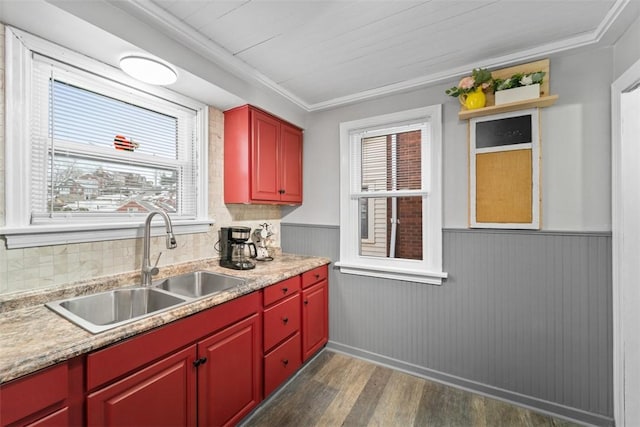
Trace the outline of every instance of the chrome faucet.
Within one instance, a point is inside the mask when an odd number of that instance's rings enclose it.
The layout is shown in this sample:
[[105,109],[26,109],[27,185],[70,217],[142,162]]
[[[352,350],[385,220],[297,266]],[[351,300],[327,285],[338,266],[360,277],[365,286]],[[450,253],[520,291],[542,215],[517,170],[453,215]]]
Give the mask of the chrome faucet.
[[150,260],[150,253],[151,221],[154,215],[158,214],[163,217],[166,227],[166,231],[167,235],[166,240],[166,245],[167,249],[173,249],[177,247],[176,239],[173,233],[171,220],[167,214],[163,211],[151,211],[147,217],[145,223],[144,236],[143,257],[141,275],[143,286],[150,286],[152,281],[152,276],[158,274],[159,270],[157,267],[162,251],[158,256],[155,263],[152,268]]

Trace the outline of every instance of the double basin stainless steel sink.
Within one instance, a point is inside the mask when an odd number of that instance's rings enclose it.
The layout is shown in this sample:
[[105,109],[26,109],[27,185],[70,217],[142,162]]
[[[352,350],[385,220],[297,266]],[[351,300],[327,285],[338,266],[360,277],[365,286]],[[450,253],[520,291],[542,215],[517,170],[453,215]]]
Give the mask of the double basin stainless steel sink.
[[203,271],[196,272],[170,277],[156,281],[151,287],[127,287],[85,296],[80,296],[46,303],[45,305],[62,316],[92,333],[98,333],[153,315],[164,312],[186,303],[234,288],[245,283],[243,279],[222,274]]

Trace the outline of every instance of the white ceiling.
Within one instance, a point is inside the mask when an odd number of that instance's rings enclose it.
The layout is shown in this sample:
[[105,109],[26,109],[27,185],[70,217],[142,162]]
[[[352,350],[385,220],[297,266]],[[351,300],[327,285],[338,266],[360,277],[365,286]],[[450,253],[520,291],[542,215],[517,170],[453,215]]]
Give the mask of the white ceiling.
[[[0,19],[115,66],[124,49],[130,54],[136,50],[135,44],[177,65],[188,84],[180,82],[171,88],[224,109],[245,102],[272,102],[268,95],[276,93],[304,111],[315,111],[369,98],[450,80],[469,73],[475,67],[498,68],[596,44],[612,44],[640,12],[640,0],[442,0],[420,1],[398,0],[232,0],[228,1],[208,0],[0,0]],[[226,70],[226,76],[215,70]]]
[[470,70],[474,67],[502,65],[597,42],[624,9],[627,0],[568,0],[538,1],[513,0],[349,1],[311,1],[251,0],[217,1],[152,0],[136,2],[138,8],[160,25],[208,41],[212,48],[221,48],[228,56],[222,59],[254,71],[255,75],[309,111],[385,92],[402,90]]

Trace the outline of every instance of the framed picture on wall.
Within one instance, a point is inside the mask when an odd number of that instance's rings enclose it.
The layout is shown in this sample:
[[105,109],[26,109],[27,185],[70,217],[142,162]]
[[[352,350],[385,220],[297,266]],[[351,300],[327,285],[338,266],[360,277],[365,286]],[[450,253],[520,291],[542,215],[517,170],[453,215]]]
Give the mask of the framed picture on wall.
[[541,224],[539,113],[538,108],[472,118],[469,123],[469,227],[476,228],[533,229],[539,229]]

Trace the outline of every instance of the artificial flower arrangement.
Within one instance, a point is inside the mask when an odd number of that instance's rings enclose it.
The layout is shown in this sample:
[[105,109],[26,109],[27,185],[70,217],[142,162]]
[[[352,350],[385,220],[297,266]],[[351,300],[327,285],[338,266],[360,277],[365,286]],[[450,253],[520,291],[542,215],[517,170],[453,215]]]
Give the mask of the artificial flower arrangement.
[[546,73],[542,71],[538,71],[531,73],[517,73],[506,79],[494,79],[493,82],[494,91],[498,91],[536,84],[541,84]]
[[[487,89],[492,88],[494,92],[517,88],[541,83],[546,73],[542,71],[530,73],[517,73],[506,79],[493,79],[492,74],[486,69],[477,68],[472,71],[471,75],[461,79],[458,85],[446,90],[445,93],[450,96],[457,97],[462,105],[467,109],[483,108],[486,104],[486,97],[484,93]],[[513,102],[512,100],[506,97],[506,93],[501,93],[499,97],[496,94],[496,104],[500,103]],[[510,93],[511,99],[514,93]]]
[[445,93],[450,96],[456,97],[476,91],[478,88],[482,88],[483,91],[487,89],[492,85],[493,81],[491,73],[486,69],[477,68],[472,71],[472,75],[461,79],[458,85],[446,90]]

